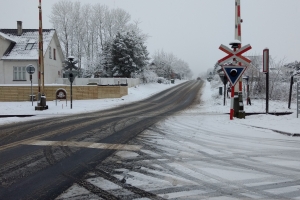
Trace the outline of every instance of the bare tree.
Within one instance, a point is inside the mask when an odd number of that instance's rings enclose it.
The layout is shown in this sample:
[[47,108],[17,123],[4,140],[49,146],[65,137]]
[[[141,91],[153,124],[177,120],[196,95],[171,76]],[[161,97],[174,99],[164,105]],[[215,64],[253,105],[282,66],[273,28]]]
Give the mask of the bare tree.
[[173,72],[177,74],[181,77],[191,78],[192,74],[191,70],[190,70],[188,65],[186,62],[182,60],[177,58],[174,54],[170,53],[166,53],[162,50],[160,51],[156,51],[152,57],[153,59],[153,63],[155,64],[156,68],[155,72],[156,72],[158,76],[166,78],[173,78]]
[[99,3],[93,6],[93,17],[94,24],[96,28],[96,32],[98,36],[100,43],[101,50],[103,50],[103,46],[105,41],[104,42],[105,36],[104,37],[105,29],[105,23],[106,17],[105,13],[107,13],[108,9],[108,7]]
[[65,55],[67,58],[69,55],[69,50],[70,40],[69,36],[72,31],[72,24],[71,24],[73,4],[71,1],[65,0],[63,0],[56,3],[52,6],[52,12],[50,17],[50,21],[53,25],[54,27],[57,31],[58,36],[60,40],[63,44]]
[[84,36],[82,35],[84,34],[83,29],[83,23],[84,25],[81,9],[81,3],[79,2],[75,2],[73,6],[72,19],[72,31],[71,50],[71,55],[75,56],[78,60],[78,67],[81,68],[82,63],[82,59],[83,49],[82,51],[83,40]]
[[[276,61],[273,57],[272,59],[271,57],[269,67],[270,65],[269,74],[270,74],[269,77],[270,77],[269,82],[269,88],[270,86],[269,92],[270,90],[269,95],[270,99],[281,99],[286,95],[287,95],[286,91],[288,90],[288,81],[286,72],[286,68],[284,67],[285,59],[280,59],[282,60]],[[286,87],[281,87],[284,86]]]

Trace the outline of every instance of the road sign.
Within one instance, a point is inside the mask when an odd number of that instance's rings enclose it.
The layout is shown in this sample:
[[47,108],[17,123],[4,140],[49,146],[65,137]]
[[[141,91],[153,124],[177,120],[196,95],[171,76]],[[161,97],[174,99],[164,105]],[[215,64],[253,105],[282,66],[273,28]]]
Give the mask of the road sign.
[[222,66],[224,72],[227,77],[227,78],[230,82],[233,87],[238,81],[246,69],[246,67],[244,66],[227,65],[226,65],[224,66]]
[[73,82],[75,78],[78,74],[78,71],[73,70],[71,71],[66,71],[65,74],[68,78],[70,82]]
[[263,73],[267,73],[269,70],[269,49],[267,48],[263,50]]
[[32,75],[35,71],[35,67],[32,65],[30,64],[26,66],[26,70],[28,74]]
[[226,85],[228,82],[228,80],[224,73],[222,72],[223,73],[219,73],[219,76],[224,85]]
[[240,62],[246,66],[252,61],[241,55],[252,48],[249,43],[248,45],[247,45],[235,51],[231,50],[231,49],[224,45],[222,45],[218,48],[229,55],[223,58],[218,61],[219,65],[225,64],[227,62],[232,59],[236,59],[236,61]]

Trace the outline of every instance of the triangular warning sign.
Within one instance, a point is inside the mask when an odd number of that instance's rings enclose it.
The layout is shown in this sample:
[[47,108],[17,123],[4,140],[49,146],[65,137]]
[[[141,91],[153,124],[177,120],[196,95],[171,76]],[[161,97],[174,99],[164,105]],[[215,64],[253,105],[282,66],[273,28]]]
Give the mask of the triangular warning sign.
[[224,72],[233,87],[236,84],[246,69],[248,67],[242,66],[237,66],[231,65],[225,66],[223,65],[222,67]]

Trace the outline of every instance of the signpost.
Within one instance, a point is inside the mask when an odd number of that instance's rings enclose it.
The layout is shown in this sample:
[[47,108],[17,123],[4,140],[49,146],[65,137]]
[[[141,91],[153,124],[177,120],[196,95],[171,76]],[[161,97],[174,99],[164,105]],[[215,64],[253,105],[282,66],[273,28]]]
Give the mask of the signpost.
[[[218,64],[221,65],[224,72],[230,82],[232,87],[231,90],[231,103],[230,116],[230,120],[234,119],[233,118],[234,112],[234,87],[235,85],[239,80],[249,64],[252,61],[241,55],[252,48],[249,44],[235,51],[235,48],[232,50],[226,46],[221,44],[222,45],[218,48],[222,51],[228,54],[228,55],[218,61]],[[245,66],[238,65],[238,63],[234,63],[234,61],[239,62],[245,65]],[[223,64],[227,63],[231,61],[233,64],[229,65],[225,65]]]
[[223,69],[219,69],[222,71],[218,73],[220,78],[224,85],[224,105],[225,107],[226,93],[226,84],[228,83],[228,79],[225,75],[225,73],[221,70]]
[[269,49],[267,48],[266,47],[263,51],[263,71],[266,75],[266,114],[268,114],[269,108]]
[[246,68],[247,67],[242,66],[230,65],[226,66],[222,66],[224,72],[227,78],[231,84],[232,88],[231,89],[231,103],[230,116],[230,120],[234,119],[233,118],[234,112],[234,87],[236,83],[237,83],[244,72]]
[[65,72],[65,73],[67,76],[70,82],[70,100],[71,110],[72,108],[72,84],[75,79],[75,78],[78,74],[78,72],[73,70],[69,71]]
[[32,107],[33,105],[33,97],[32,82],[32,74],[34,74],[35,70],[34,66],[31,64],[30,64],[26,66],[26,70],[27,72],[30,76],[31,86],[31,95]]
[[65,61],[66,66],[65,69],[70,71],[66,71],[65,73],[68,78],[70,82],[70,101],[71,106],[70,106],[72,110],[72,84],[75,79],[75,77],[78,75],[78,71],[76,71],[71,69],[76,69],[76,70],[79,68],[74,65],[78,62],[76,61],[74,61],[74,57],[73,56],[69,56],[68,59],[68,61]]

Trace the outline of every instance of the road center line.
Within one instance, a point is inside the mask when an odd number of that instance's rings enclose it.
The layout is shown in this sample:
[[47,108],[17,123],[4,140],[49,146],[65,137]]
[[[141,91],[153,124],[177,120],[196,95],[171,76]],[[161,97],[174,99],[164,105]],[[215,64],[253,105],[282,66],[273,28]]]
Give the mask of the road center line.
[[27,141],[22,143],[23,145],[27,145],[46,146],[59,146],[78,147],[88,148],[101,149],[107,149],[124,150],[128,150],[137,151],[141,149],[143,147],[139,145],[132,145],[118,144],[98,143],[87,142],[67,141],[50,141],[34,140],[30,140],[32,141]]

